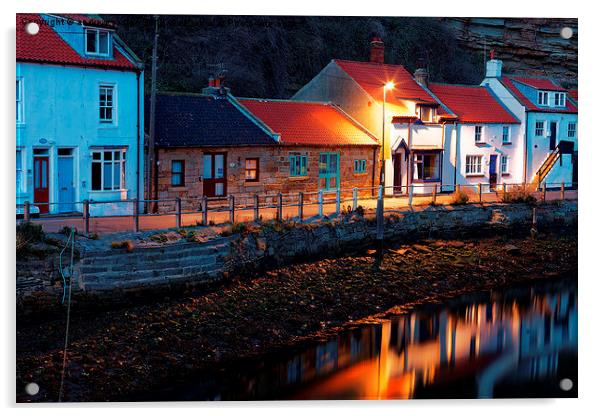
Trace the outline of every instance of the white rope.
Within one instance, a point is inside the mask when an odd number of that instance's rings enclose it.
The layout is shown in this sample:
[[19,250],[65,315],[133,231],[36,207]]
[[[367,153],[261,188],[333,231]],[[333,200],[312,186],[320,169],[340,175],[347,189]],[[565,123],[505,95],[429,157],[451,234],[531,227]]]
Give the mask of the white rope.
[[[75,232],[72,228],[67,244],[61,253],[60,258],[60,271],[64,282],[66,282],[62,269],[62,263],[61,259],[64,251],[71,240],[71,251],[69,275],[68,296],[66,326],[62,366],[61,379],[58,401],[61,403],[64,389],[64,382],[67,359],[67,351],[69,331],[70,319],[71,295],[73,272],[74,246]],[[64,304],[65,287],[64,285],[63,302]]]

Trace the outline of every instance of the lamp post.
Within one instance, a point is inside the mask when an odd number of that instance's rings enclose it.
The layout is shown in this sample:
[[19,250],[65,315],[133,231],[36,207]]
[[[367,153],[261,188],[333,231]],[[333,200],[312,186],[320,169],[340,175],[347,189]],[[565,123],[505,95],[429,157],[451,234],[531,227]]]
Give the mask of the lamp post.
[[390,81],[383,85],[383,102],[382,125],[382,138],[381,161],[380,184],[383,187],[385,183],[385,171],[384,167],[385,159],[385,146],[386,124],[386,95],[388,90],[392,90],[394,87],[394,83]]

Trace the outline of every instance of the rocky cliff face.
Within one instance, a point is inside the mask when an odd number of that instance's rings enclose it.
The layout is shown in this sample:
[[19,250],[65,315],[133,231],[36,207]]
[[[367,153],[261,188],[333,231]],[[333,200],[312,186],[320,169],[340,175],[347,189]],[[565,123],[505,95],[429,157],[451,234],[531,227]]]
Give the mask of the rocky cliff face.
[[[556,19],[545,18],[441,18],[442,23],[454,32],[460,45],[482,55],[485,49],[488,60],[490,50],[494,48],[496,57],[504,62],[503,73],[539,76],[547,76],[556,79],[565,86],[576,86],[578,70],[578,38],[577,34],[578,20],[571,18]],[[563,27],[569,27],[574,31],[571,39],[565,39],[559,34]]]

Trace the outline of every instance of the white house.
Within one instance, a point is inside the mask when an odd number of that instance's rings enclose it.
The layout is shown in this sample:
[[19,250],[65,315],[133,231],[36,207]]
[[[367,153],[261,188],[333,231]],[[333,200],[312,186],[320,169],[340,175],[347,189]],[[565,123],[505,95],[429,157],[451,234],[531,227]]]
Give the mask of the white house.
[[549,79],[541,78],[506,76],[502,75],[502,61],[493,59],[487,63],[486,77],[481,85],[487,86],[506,107],[521,121],[522,148],[524,165],[522,182],[539,184],[544,183],[557,188],[563,181],[567,187],[577,183],[577,124],[578,112],[576,96]]
[[[32,211],[51,214],[81,211],[80,201],[110,201],[143,198],[143,68],[139,60],[115,34],[114,26],[97,18],[79,15],[17,14],[16,53],[16,202],[21,205],[26,201],[35,204]],[[107,215],[132,211],[132,203],[109,204],[90,204],[91,215]]]

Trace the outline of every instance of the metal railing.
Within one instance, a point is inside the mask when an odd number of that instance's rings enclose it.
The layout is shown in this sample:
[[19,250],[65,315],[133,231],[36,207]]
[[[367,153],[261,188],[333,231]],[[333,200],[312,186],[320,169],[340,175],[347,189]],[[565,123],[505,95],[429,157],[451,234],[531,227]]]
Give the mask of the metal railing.
[[[493,186],[487,183],[444,185],[440,183],[426,183],[407,185],[345,188],[291,193],[236,194],[218,197],[194,197],[145,200],[134,199],[61,203],[35,203],[25,202],[16,206],[23,211],[23,221],[33,221],[57,230],[61,225],[78,227],[87,234],[93,232],[136,231],[189,226],[193,225],[206,226],[229,222],[260,221],[272,214],[272,218],[281,221],[286,220],[303,221],[309,218],[318,218],[330,215],[339,215],[343,211],[357,210],[360,204],[369,209],[375,204],[379,195],[384,195],[385,212],[429,204],[446,205],[521,201],[530,196],[539,201],[577,199],[577,183],[571,183],[567,186],[563,183],[542,183],[540,187],[527,183],[504,183]],[[77,212],[45,215],[40,213],[39,218],[33,218],[32,206],[52,208],[65,203],[75,208]],[[99,210],[105,204],[113,204],[111,212],[94,215],[92,208]]]

